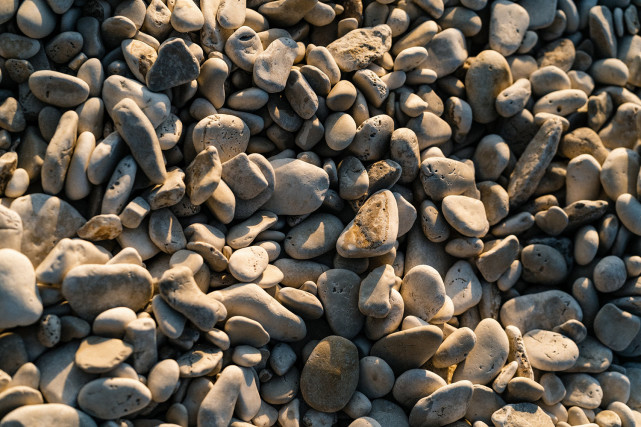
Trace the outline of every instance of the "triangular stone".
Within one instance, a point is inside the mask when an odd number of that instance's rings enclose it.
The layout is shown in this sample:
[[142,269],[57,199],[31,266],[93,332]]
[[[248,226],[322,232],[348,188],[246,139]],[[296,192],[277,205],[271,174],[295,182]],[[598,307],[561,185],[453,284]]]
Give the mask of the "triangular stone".
[[184,41],[179,38],[173,38],[163,43],[158,50],[158,57],[146,75],[146,80],[148,88],[153,91],[161,91],[187,83],[197,78],[200,71],[199,62],[189,49]]

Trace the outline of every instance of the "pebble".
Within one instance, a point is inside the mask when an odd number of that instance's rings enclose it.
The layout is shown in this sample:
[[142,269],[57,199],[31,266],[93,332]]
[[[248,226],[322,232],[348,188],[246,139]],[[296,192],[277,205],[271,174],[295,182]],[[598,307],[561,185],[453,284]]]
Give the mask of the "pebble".
[[80,391],[78,395],[78,403],[81,409],[90,415],[104,419],[115,419],[129,414],[145,407],[151,400],[151,393],[145,385],[138,381],[126,378],[100,378],[92,381],[86,384]]
[[416,316],[427,322],[432,319],[441,308],[445,302],[446,292],[445,286],[439,273],[434,268],[424,265],[419,265],[409,270],[405,275],[401,284],[400,293],[403,298],[406,314]]
[[359,378],[358,369],[358,354],[356,346],[346,339],[338,336],[329,336],[317,344],[308,358],[302,371],[300,383],[302,397],[309,406],[317,410],[325,412],[335,412],[345,407],[358,385]]
[[359,70],[365,68],[374,60],[379,58],[391,48],[391,28],[384,24],[369,28],[358,29],[350,32],[329,44],[327,48],[341,70],[347,72]]
[[492,4],[491,10],[490,29],[490,47],[507,57],[514,53],[520,46],[527,29],[530,23],[530,18],[527,10],[517,4],[505,1],[499,1]]
[[492,414],[492,421],[495,426],[504,427],[521,424],[526,425],[533,425],[550,427],[554,425],[553,421],[547,413],[540,407],[532,403],[520,403],[516,404],[509,404],[500,409]]
[[269,261],[267,251],[259,246],[249,246],[251,247],[241,248],[231,254],[228,267],[232,275],[238,280],[242,282],[251,282],[258,278],[266,269]]
[[431,325],[426,325],[392,333],[375,342],[370,351],[370,355],[379,357],[387,362],[397,375],[410,369],[418,368],[428,361],[434,354],[443,340],[443,335],[441,331],[438,327]]
[[118,307],[128,307],[135,311],[140,309],[151,299],[152,287],[152,277],[146,269],[132,264],[117,264],[107,265],[85,264],[72,268],[66,275],[62,283],[61,289],[62,293],[76,313],[85,318],[92,318],[109,308]]
[[328,252],[334,248],[343,228],[343,223],[335,216],[328,214],[313,214],[290,230],[285,239],[284,249],[287,254],[295,259],[310,259]]
[[477,339],[476,343],[466,359],[460,364],[457,367],[453,377],[453,381],[467,380],[481,384],[487,384],[493,379],[503,366],[508,356],[508,348],[509,346],[507,336],[499,323],[493,319],[487,318],[482,320],[474,330]]
[[442,199],[442,206],[443,215],[449,224],[457,231],[463,235],[469,237],[483,237],[489,230],[489,225],[485,213],[485,209],[482,202],[476,199],[460,195],[449,195]]
[[0,288],[5,296],[1,304],[0,327],[4,329],[30,325],[38,321],[43,311],[42,303],[36,285],[36,275],[29,259],[14,249],[5,248],[0,250]]
[[534,368],[549,371],[563,371],[573,366],[579,356],[579,350],[576,344],[570,339],[558,333],[539,329],[535,329],[527,332],[523,337],[529,360]]
[[118,364],[125,361],[133,352],[133,347],[119,339],[111,338],[106,338],[95,336],[91,336],[82,341],[76,353],[75,360],[76,365],[85,372],[92,373],[103,373],[108,372],[115,368]]
[[[327,173],[320,168],[297,159],[277,159],[270,162],[274,170],[276,183],[273,195],[262,208],[277,214],[292,215],[304,215],[312,212],[320,207],[326,195],[329,185],[329,179]],[[294,199],[292,195],[298,195]]]
[[86,427],[93,427],[97,425],[95,421],[87,414],[79,410],[67,405],[56,403],[48,403],[46,404],[33,404],[19,407],[10,412],[2,418],[2,423],[8,425],[24,426],[38,424],[47,425],[53,427],[61,427],[75,425]]

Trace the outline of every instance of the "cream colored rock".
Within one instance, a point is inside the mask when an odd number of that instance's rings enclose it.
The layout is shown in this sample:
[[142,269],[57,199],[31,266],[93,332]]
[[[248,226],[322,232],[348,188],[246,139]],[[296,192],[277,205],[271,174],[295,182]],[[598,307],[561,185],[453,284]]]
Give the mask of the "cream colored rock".
[[12,249],[0,249],[0,292],[4,296],[0,301],[0,329],[7,329],[19,326],[26,326],[34,323],[40,318],[43,309],[42,304],[36,285],[36,276],[30,261],[26,256]]

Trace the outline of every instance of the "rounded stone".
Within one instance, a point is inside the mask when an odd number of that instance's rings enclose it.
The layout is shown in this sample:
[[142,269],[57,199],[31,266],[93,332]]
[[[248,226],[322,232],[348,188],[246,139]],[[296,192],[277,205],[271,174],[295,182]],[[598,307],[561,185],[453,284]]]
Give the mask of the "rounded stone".
[[242,248],[232,253],[228,266],[230,273],[238,280],[244,282],[251,282],[259,277],[265,270],[269,262],[269,258],[266,250],[259,246],[249,246],[251,247]]
[[147,387],[140,381],[128,378],[100,378],[87,383],[80,391],[78,395],[78,404],[82,410],[93,416],[107,420],[113,420],[135,412],[145,407],[151,400],[151,393]]
[[3,417],[0,425],[5,426],[25,427],[30,426],[39,425],[51,427],[96,427],[96,422],[89,416],[83,412],[65,404],[57,403],[45,403],[47,404],[26,405],[13,410]]
[[35,272],[32,264],[26,256],[14,249],[0,249],[0,293],[2,297],[0,301],[0,329],[8,329],[18,326],[26,326],[37,322],[43,311],[43,306],[37,289]]
[[275,176],[275,183],[273,195],[261,208],[279,215],[303,215],[311,213],[321,206],[329,188],[329,177],[323,169],[298,159],[277,159],[270,162],[274,170]]
[[390,366],[382,358],[371,356],[366,356],[360,360],[358,390],[371,399],[382,397],[389,393],[393,389],[395,379],[394,374]]
[[449,195],[444,198],[442,204],[443,215],[449,224],[460,233],[468,237],[483,237],[489,230],[489,223],[487,219],[483,203],[479,200],[464,196],[454,195]]
[[310,259],[321,255],[333,249],[344,226],[340,219],[330,214],[321,213],[312,215],[291,229],[287,234],[284,244],[284,248],[286,253],[293,258],[298,259]]
[[613,292],[621,288],[624,284],[627,278],[627,273],[624,261],[620,258],[614,255],[610,255],[601,259],[594,268],[593,277],[594,286],[598,291],[606,293]]
[[61,291],[64,297],[68,300],[71,307],[79,316],[86,318],[92,318],[109,308],[120,307],[127,307],[135,311],[140,310],[148,303],[152,295],[152,277],[147,270],[139,266],[131,264],[121,264],[101,265],[87,264],[78,266],[68,272],[62,284]]
[[111,338],[105,338],[97,336],[91,336],[82,341],[76,353],[75,360],[75,364],[81,369],[89,373],[103,373],[108,372],[115,368],[118,364],[125,361],[133,352],[133,346],[119,339]]
[[529,331],[523,335],[523,339],[530,362],[534,368],[546,371],[563,371],[574,366],[575,363],[579,356],[579,350],[576,344],[570,339],[558,333],[539,329]]
[[357,387],[359,378],[358,353],[356,346],[347,339],[337,336],[330,336],[318,343],[308,358],[301,374],[300,387],[303,398],[310,407],[323,412],[335,412],[341,410],[349,401]]

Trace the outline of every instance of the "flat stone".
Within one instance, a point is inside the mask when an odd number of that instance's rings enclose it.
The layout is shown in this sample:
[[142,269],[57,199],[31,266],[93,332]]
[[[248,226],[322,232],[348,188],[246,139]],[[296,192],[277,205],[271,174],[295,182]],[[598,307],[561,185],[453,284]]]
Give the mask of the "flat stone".
[[475,306],[480,302],[482,295],[482,290],[481,283],[476,276],[471,264],[466,261],[462,260],[456,262],[448,271],[443,281],[447,296],[451,299],[454,306],[454,315],[459,315],[471,308]]
[[519,158],[512,173],[508,187],[508,191],[511,207],[519,206],[525,202],[535,191],[557,150],[563,130],[561,120],[557,119],[548,119],[540,128],[534,137],[527,146],[524,152]]
[[76,353],[75,360],[76,365],[85,372],[98,374],[108,372],[115,368],[118,364],[125,361],[133,352],[133,347],[129,344],[119,339],[113,338],[105,338],[97,336],[91,336],[82,341]]
[[239,249],[233,252],[229,260],[228,268],[231,274],[238,280],[242,282],[251,282],[257,279],[266,269],[269,261],[267,251],[263,248],[259,246],[250,246],[248,247]]
[[440,388],[428,396],[418,401],[411,411],[409,419],[410,425],[414,427],[443,426],[456,421],[464,417],[473,393],[473,384],[469,381],[459,381]]
[[474,170],[466,164],[455,160],[442,157],[431,157],[426,159],[421,163],[420,172],[421,183],[426,194],[433,200],[438,201],[449,195],[458,195],[466,193],[472,189],[474,185]]
[[242,316],[252,319],[260,323],[273,339],[285,342],[297,341],[303,338],[307,331],[305,323],[302,318],[292,313],[258,285],[250,283],[232,285],[222,290],[215,291],[209,294],[223,304],[227,310],[228,317]]
[[435,373],[425,369],[410,369],[398,376],[393,387],[392,393],[397,402],[406,407],[412,407],[421,399],[432,394],[432,393],[446,385],[445,380]]
[[287,254],[293,258],[298,259],[310,259],[328,252],[334,248],[339,237],[344,227],[342,222],[335,215],[319,213],[320,214],[313,214],[302,222],[291,229],[287,234],[284,244],[284,249]]
[[566,394],[561,403],[567,407],[574,406],[579,406],[586,409],[596,409],[601,403],[603,396],[603,391],[598,381],[592,375],[582,373],[568,374],[561,377],[566,390]]
[[489,224],[485,212],[485,207],[481,201],[473,198],[460,195],[448,195],[443,199],[441,207],[443,215],[449,224],[461,234],[468,237],[482,237],[486,235],[489,230]]
[[254,62],[253,73],[253,81],[255,85],[269,93],[277,93],[284,90],[293,64],[297,54],[297,45],[295,41],[288,37],[282,37],[270,43],[265,50],[257,55]]
[[546,371],[563,371],[573,366],[579,356],[579,349],[573,341],[565,336],[555,332],[538,329],[534,329],[527,332],[523,337],[524,342],[530,362],[534,368]]
[[63,238],[54,247],[40,264],[36,267],[36,277],[41,283],[61,284],[66,274],[74,267],[84,264],[105,264],[110,258],[110,254],[103,249],[96,246],[91,243],[81,239],[75,239]]
[[439,79],[452,73],[462,65],[468,57],[464,35],[460,30],[453,28],[449,28],[442,31],[435,35],[427,45],[428,57],[421,65],[421,66],[435,71]]
[[227,317],[227,312],[226,307],[212,297],[206,296],[200,289],[194,280],[193,273],[187,266],[178,266],[164,272],[158,284],[158,288],[163,299],[171,307],[175,310],[181,313],[196,325],[200,329],[204,331],[211,330],[217,322]]
[[50,350],[37,359],[35,363],[40,371],[40,382],[39,387],[46,401],[50,403],[56,403],[68,405],[73,407],[77,406],[77,397],[80,390],[87,383],[95,378],[95,375],[87,373],[79,368],[75,363],[75,355],[79,345],[79,341],[73,341]]
[[151,400],[151,393],[147,387],[140,381],[128,378],[101,378],[90,382],[81,389],[78,396],[78,404],[84,411],[93,416],[106,420],[119,418],[144,408]]
[[429,360],[437,350],[443,339],[442,331],[438,327],[431,325],[426,326],[421,326],[398,332],[394,332],[375,342],[370,351],[370,355],[379,357],[385,360],[397,374],[408,370],[417,368],[421,366]]
[[107,265],[85,264],[76,267],[70,270],[62,283],[61,292],[68,301],[72,309],[80,316],[89,319],[110,308],[124,306],[136,311],[144,307],[150,300],[152,295],[152,277],[146,269],[133,264],[115,264]]
[[516,52],[522,42],[528,28],[530,19],[527,10],[518,4],[505,1],[497,1],[491,5],[490,34],[489,39],[491,48],[497,51],[506,57]]
[[493,50],[484,50],[471,60],[471,64],[465,78],[465,86],[469,103],[473,112],[473,117],[476,122],[483,123],[488,123],[498,118],[498,114],[495,108],[495,102],[499,94],[513,83],[511,72],[508,64],[504,57],[499,53]]
[[68,405],[56,403],[47,403],[45,404],[39,404],[22,406],[10,412],[2,418],[2,424],[19,426],[36,425],[46,425],[52,427],[65,427],[69,426],[86,427],[96,427],[97,425],[93,419],[87,414]]
[[515,326],[521,330],[526,332],[535,329],[551,330],[556,326],[562,324],[570,319],[582,320],[583,314],[581,308],[576,300],[570,295],[562,291],[556,290],[551,290],[542,292],[520,296],[506,301],[501,308],[500,315],[501,322],[506,326],[511,325]]
[[359,379],[358,368],[358,352],[356,346],[346,339],[338,336],[330,336],[318,343],[308,358],[301,374],[300,387],[303,398],[308,405],[317,410],[327,412],[335,412],[345,407],[357,387]]

